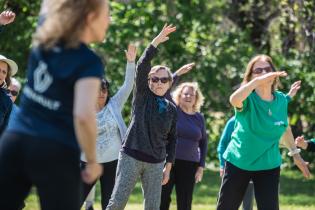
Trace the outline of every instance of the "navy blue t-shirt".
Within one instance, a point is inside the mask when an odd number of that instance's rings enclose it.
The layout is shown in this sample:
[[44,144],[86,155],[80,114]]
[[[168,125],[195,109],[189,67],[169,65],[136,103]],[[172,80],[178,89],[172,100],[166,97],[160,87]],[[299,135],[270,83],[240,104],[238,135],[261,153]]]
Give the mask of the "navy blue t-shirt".
[[24,88],[20,103],[20,110],[15,116],[12,123],[8,128],[9,131],[31,135],[46,140],[60,141],[59,142],[79,150],[75,135],[73,117],[74,87],[76,82],[81,79],[89,77],[103,78],[104,74],[104,67],[99,57],[90,50],[84,43],[77,48],[66,49],[62,47],[56,47],[48,51],[44,51],[37,48],[32,49],[28,67],[27,83]]

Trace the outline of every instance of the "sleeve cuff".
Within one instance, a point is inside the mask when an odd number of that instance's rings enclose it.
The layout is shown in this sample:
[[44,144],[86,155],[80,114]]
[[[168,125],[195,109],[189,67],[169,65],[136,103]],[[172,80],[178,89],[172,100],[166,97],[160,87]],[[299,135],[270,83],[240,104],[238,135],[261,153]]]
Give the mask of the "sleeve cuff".
[[291,95],[290,97],[287,93],[286,98],[288,103],[290,103],[292,100]]

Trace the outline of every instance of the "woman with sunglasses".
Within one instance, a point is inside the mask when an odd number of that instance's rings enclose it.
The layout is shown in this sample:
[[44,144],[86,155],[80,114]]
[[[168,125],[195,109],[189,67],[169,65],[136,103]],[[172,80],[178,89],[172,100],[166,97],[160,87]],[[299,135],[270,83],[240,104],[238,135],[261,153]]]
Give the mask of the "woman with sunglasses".
[[[103,42],[109,23],[109,8],[107,0],[55,0],[48,9],[45,21],[38,28],[33,37],[33,42],[29,60],[27,80],[21,99],[20,110],[15,117],[14,122],[2,136],[0,146],[0,209],[19,209],[25,199],[30,192],[32,185],[36,187],[42,209],[59,209],[80,210],[81,186],[82,181],[91,183],[102,174],[102,167],[97,163],[95,154],[96,130],[95,107],[101,79],[104,75],[104,67],[100,58],[87,46],[91,43]],[[85,153],[87,162],[85,169],[81,173],[80,166],[80,148]]]
[[[115,176],[119,153],[127,128],[124,122],[121,112],[132,90],[134,82],[135,73],[135,69],[136,47],[130,44],[126,53],[127,64],[126,69],[126,74],[124,83],[114,96],[110,96],[109,91],[109,84],[107,80],[103,79],[101,83],[101,88],[99,92],[97,107],[97,113],[96,117],[97,123],[97,133],[98,133],[96,145],[96,154],[98,163],[102,164],[104,172],[100,179],[101,197],[102,209],[105,209],[111,196],[115,181]],[[91,190],[95,182],[91,184],[84,184],[83,197],[81,204],[82,205],[84,200]],[[84,154],[82,154],[81,159],[84,167],[86,164],[86,159]]]
[[[221,135],[217,149],[218,156],[220,165],[220,177],[223,177],[224,173],[225,161],[223,157],[223,155],[227,147],[231,140],[231,136],[234,130],[235,124],[235,116],[232,116],[227,122]],[[243,198],[242,209],[245,210],[251,210],[253,209],[254,199],[254,186],[252,181],[250,181],[247,188]],[[295,81],[291,86],[290,90],[287,95],[288,96],[292,99],[300,88],[301,86],[301,81]],[[286,147],[291,151],[297,148],[293,145],[293,143],[292,138],[288,137],[290,138],[282,138],[280,142],[280,146],[282,144]],[[282,136],[285,137],[286,135]]]
[[17,65],[13,60],[9,59],[2,55],[0,55],[0,135],[2,134],[8,124],[13,105],[12,101],[10,98],[10,94],[8,88],[10,87],[11,81],[11,76],[15,75],[16,74],[18,70],[18,66]]
[[160,205],[161,189],[161,184],[167,184],[170,172],[175,155],[176,133],[176,127],[177,115],[175,106],[164,97],[165,94],[172,85],[172,75],[168,67],[158,65],[151,68],[151,61],[157,53],[157,49],[158,45],[168,40],[170,34],[177,29],[169,25],[165,25],[160,33],[151,43],[146,49],[138,62],[136,69],[136,74],[132,108],[132,117],[124,141],[123,148],[119,155],[115,186],[109,203],[106,209],[111,210],[121,210],[125,208],[129,196],[134,188],[138,177],[141,180],[144,198],[144,208],[147,210],[158,210]]
[[[258,210],[279,210],[278,192],[278,188],[280,172],[281,158],[279,150],[279,142],[281,137],[285,134],[290,133],[287,128],[288,124],[287,116],[288,104],[290,98],[281,92],[276,90],[277,78],[286,76],[286,72],[276,72],[270,57],[265,55],[258,55],[250,60],[247,66],[242,86],[230,96],[230,102],[235,108],[235,129],[232,135],[231,140],[223,156],[226,161],[224,173],[217,206],[217,210],[238,210],[247,187],[250,180],[254,182],[255,194]],[[301,161],[298,150],[294,149],[291,153],[296,161]],[[304,175],[309,177],[309,173],[306,167]]]

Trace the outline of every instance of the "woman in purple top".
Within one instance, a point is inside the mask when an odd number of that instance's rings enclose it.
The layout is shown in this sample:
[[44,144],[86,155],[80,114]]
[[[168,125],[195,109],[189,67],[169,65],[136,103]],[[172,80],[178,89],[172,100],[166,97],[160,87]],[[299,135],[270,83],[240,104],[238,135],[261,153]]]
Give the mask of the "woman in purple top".
[[[190,210],[192,203],[192,197],[194,185],[202,180],[203,172],[205,165],[205,160],[207,152],[207,141],[208,143],[204,118],[200,111],[200,109],[204,102],[204,98],[196,82],[186,82],[181,84],[180,84],[172,94],[174,103],[176,104],[178,117],[177,126],[178,137],[177,138],[176,154],[175,163],[171,171],[169,182],[163,186],[162,191],[161,204],[160,209],[163,210],[169,209],[171,199],[171,195],[174,185],[176,186],[177,204],[177,210]],[[175,78],[185,71],[190,70],[194,64],[189,64],[184,66],[175,73]]]

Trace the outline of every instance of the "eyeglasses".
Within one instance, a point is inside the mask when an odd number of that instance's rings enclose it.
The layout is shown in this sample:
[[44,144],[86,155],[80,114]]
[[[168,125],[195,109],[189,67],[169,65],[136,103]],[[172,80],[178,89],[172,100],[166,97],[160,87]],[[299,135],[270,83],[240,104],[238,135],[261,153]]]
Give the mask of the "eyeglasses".
[[148,79],[152,81],[150,82],[157,83],[160,81],[162,81],[160,82],[164,84],[170,81],[170,78],[168,77],[160,77],[162,78],[156,77],[152,77]]
[[13,96],[17,96],[19,93],[19,92],[14,90],[10,90],[10,94]]
[[100,93],[104,93],[104,94],[108,92],[107,88],[100,88]]
[[253,69],[252,72],[254,74],[260,74],[264,71],[267,73],[274,71],[273,70],[271,66],[267,66],[269,67],[259,68],[261,67]]

